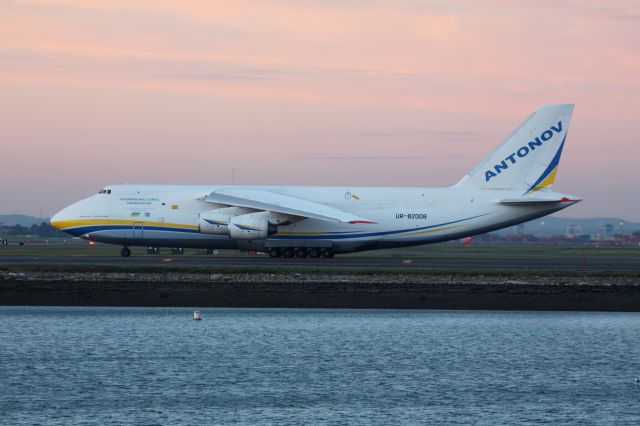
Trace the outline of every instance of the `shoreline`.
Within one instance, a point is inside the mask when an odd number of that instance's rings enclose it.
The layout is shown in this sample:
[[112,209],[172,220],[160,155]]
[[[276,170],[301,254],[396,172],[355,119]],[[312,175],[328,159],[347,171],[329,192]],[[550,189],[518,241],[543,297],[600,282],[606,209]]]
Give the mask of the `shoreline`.
[[329,272],[191,272],[173,271],[149,272],[61,272],[27,271],[0,271],[0,306],[85,306],[190,307],[194,308],[217,307],[404,309],[587,311],[640,312],[640,277],[636,275],[600,275],[578,274],[562,275],[507,273],[484,274],[480,273],[405,273],[383,274]]

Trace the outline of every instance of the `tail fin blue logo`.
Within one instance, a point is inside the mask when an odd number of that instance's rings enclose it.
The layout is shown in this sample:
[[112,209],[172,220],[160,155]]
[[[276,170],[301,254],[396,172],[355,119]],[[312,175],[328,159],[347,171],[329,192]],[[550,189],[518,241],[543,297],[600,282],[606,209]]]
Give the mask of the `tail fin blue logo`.
[[539,136],[519,148],[513,153],[508,156],[502,161],[494,166],[492,170],[485,170],[485,181],[487,182],[509,168],[509,166],[516,164],[520,159],[524,158],[547,141],[551,139],[554,135],[562,132],[563,128],[562,121],[558,121],[557,125],[552,126],[546,130]]

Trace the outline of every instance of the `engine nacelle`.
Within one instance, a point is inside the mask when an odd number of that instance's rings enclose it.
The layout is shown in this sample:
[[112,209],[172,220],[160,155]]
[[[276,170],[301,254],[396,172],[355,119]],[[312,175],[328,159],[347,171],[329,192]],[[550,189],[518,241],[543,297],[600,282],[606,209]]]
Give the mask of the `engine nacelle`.
[[199,228],[201,233],[221,235],[229,235],[228,224],[233,217],[251,212],[251,210],[246,208],[233,206],[235,207],[225,207],[207,211],[200,214],[199,221]]
[[200,213],[199,224],[200,233],[222,235],[228,235],[229,233],[228,225],[234,215],[222,213],[217,213],[216,210]]
[[230,237],[234,239],[266,239],[271,234],[276,233],[276,226],[269,223],[262,213],[258,213],[254,214],[247,214],[231,218],[228,228]]

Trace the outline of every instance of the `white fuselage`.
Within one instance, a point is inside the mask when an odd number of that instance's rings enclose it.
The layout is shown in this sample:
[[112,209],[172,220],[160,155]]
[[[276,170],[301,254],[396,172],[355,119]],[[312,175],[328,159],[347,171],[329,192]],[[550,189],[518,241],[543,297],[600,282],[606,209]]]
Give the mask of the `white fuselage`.
[[[231,248],[261,250],[270,247],[330,247],[337,253],[383,248],[426,244],[461,238],[502,228],[537,218],[565,208],[578,200],[567,200],[550,203],[507,205],[499,201],[522,196],[522,192],[514,190],[472,189],[466,187],[432,188],[409,187],[405,188],[256,186],[233,187],[226,185],[112,185],[97,194],[80,201],[62,210],[51,219],[52,225],[70,234],[95,241],[130,246],[178,247],[191,248]],[[338,223],[317,219],[303,218],[280,225],[265,239],[233,239],[228,235],[214,235],[200,232],[200,214],[222,207],[206,200],[207,195],[222,188],[255,189],[309,200],[366,218],[376,223]]]
[[319,257],[330,257],[336,253],[433,243],[479,234],[534,219],[565,208],[580,199],[552,192],[573,109],[573,104],[553,104],[537,109],[483,160],[453,187],[445,188],[238,186],[114,185],[101,190],[98,194],[67,207],[52,218],[51,224],[58,229],[91,240],[123,245],[122,256],[130,256],[129,245],[162,247],[229,248],[252,250],[268,250],[272,257]]

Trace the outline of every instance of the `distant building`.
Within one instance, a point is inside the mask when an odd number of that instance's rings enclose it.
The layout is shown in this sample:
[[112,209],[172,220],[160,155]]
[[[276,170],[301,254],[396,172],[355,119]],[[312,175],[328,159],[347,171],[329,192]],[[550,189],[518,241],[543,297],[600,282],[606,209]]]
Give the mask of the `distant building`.
[[567,227],[565,235],[568,239],[577,239],[578,237],[579,236],[583,234],[582,227],[579,225],[574,224],[570,223]]

